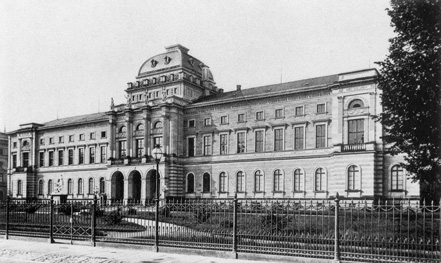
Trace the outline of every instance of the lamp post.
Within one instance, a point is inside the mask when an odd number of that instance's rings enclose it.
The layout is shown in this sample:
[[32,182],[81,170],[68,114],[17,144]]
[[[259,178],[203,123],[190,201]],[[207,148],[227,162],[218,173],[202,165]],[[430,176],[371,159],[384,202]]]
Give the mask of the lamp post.
[[158,252],[159,238],[159,219],[158,214],[159,216],[159,199],[160,195],[159,193],[160,189],[159,168],[159,164],[161,159],[163,155],[161,148],[160,150],[160,145],[155,145],[155,147],[152,151],[152,155],[156,163],[156,202],[155,223],[155,246],[156,252]]

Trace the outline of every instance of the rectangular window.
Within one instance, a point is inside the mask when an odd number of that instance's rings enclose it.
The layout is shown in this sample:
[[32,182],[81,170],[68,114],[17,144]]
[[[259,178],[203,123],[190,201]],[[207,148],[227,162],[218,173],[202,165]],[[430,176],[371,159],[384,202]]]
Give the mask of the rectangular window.
[[187,152],[189,157],[191,157],[195,156],[195,139],[194,137],[191,137],[187,138],[187,150],[188,148]]
[[84,148],[79,148],[79,157],[78,162],[79,164],[83,164],[84,162]]
[[211,155],[211,136],[203,136],[203,142],[204,150],[203,155]]
[[238,132],[237,135],[237,153],[244,153],[246,148],[245,133],[246,132]]
[[227,116],[221,116],[221,124],[227,124],[228,123],[227,118]]
[[228,139],[227,134],[221,134],[220,137],[220,154],[223,155],[228,154]]
[[210,126],[211,124],[211,119],[209,118],[205,118],[204,121],[204,126]]
[[17,156],[18,155],[14,154],[12,156],[12,168],[16,168],[17,166]]
[[136,158],[141,158],[144,154],[144,139],[137,139],[136,142]]
[[58,163],[59,167],[60,165],[64,165],[64,151],[62,150],[58,150]]
[[[17,142],[13,142],[13,148],[17,148]],[[44,144],[44,138],[43,140],[43,146]]]
[[59,143],[64,143],[64,136],[59,136]]
[[49,166],[53,166],[54,162],[54,152],[53,151],[49,151]]
[[323,125],[316,125],[316,148],[322,148],[326,147],[326,140],[325,135],[326,137],[326,130],[325,132],[326,125],[322,124]]
[[263,130],[259,130],[255,132],[255,152],[263,152],[264,150],[264,132]]
[[325,103],[321,104],[317,104],[317,114],[325,113],[326,111]]
[[189,120],[188,123],[188,127],[190,128],[194,128],[195,126],[195,120]]
[[238,122],[240,123],[245,122],[245,114],[238,114]]
[[96,138],[96,134],[97,133],[93,132],[91,133],[90,134],[90,140],[95,140]]
[[161,149],[163,145],[162,138],[163,137],[154,137],[153,140],[153,147],[156,147],[154,146],[159,145]]
[[263,120],[264,118],[264,116],[263,111],[258,111],[260,112],[256,112],[256,120]]
[[101,138],[106,138],[106,131],[101,131]]
[[73,163],[74,155],[74,151],[73,149],[69,149],[68,152],[68,165],[72,165]]
[[123,158],[126,157],[126,141],[118,141],[118,144],[119,148],[118,146],[119,152],[119,158]]
[[95,147],[91,147],[90,149],[89,147],[89,163],[91,164],[95,163]]
[[21,166],[25,167],[28,167],[29,165],[29,152],[24,152],[22,155],[23,165]]
[[296,116],[300,116],[304,115],[304,108],[303,106],[299,106],[295,108],[295,114]]
[[74,135],[69,135],[69,142],[74,142]]
[[294,149],[297,150],[304,149],[304,127],[295,127],[294,131],[295,135]]
[[79,137],[79,141],[84,141],[85,139],[85,135],[84,134],[80,134]]
[[359,144],[364,143],[364,119],[358,119],[354,120],[349,120],[348,123],[348,143],[351,144]]
[[274,151],[283,151],[283,129],[274,129]]
[[283,118],[284,117],[283,114],[283,109],[276,109],[275,112],[275,118]]
[[54,144],[54,138],[52,137],[50,138],[49,139],[49,144]]
[[[40,141],[40,145],[44,145],[45,143],[45,142],[44,138],[41,138]],[[16,142],[14,142],[14,148],[16,148]]]
[[101,153],[100,151],[101,157],[101,163],[105,163],[106,161],[106,152],[107,154],[106,146],[101,146],[100,149]]
[[42,167],[44,166],[44,152],[39,152],[39,166]]

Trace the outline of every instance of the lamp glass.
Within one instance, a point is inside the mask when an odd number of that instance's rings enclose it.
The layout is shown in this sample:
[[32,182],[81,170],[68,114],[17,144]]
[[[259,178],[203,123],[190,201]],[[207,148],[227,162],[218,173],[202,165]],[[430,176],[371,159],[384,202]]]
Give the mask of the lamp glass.
[[161,149],[160,149],[158,145],[152,150],[152,155],[155,160],[159,161],[162,157],[163,154]]

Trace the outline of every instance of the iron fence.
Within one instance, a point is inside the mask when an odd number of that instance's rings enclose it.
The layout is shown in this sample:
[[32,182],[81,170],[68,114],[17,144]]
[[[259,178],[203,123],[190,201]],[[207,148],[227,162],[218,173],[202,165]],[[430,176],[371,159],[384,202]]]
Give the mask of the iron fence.
[[417,200],[387,200],[379,203],[373,200],[322,199],[256,199],[230,198],[226,199],[159,200],[158,215],[156,219],[156,202],[152,200],[125,202],[115,200],[77,199],[58,204],[53,200],[38,200],[10,199],[0,203],[0,233],[6,236],[13,235],[42,237],[51,239],[89,240],[94,244],[98,242],[112,242],[158,246],[167,246],[226,251],[296,256],[369,262],[388,261],[441,262],[441,210],[439,205],[421,203]]

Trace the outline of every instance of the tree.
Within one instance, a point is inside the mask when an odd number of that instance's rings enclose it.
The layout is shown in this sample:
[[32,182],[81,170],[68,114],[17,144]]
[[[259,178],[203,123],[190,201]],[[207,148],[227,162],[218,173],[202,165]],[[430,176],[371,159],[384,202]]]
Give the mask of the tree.
[[416,1],[400,0],[391,0],[391,9],[387,9],[396,36],[390,40],[389,54],[383,62],[376,62],[381,66],[379,82],[379,87],[382,91],[383,112],[378,118],[385,128],[385,142],[390,144],[390,151],[393,155],[404,153],[404,161],[401,165],[410,173],[413,180],[420,182],[420,197],[428,202],[433,201],[438,203],[441,195],[441,162],[440,157],[441,133],[441,99],[440,95],[441,83],[441,0],[420,0]]

